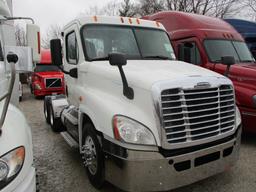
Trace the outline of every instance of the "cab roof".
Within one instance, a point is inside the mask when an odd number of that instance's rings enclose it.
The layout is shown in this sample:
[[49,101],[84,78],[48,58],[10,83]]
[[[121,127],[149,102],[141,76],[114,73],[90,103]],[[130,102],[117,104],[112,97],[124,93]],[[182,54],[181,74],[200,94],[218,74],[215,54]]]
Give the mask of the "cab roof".
[[124,17],[114,16],[87,16],[85,17],[81,17],[76,19],[72,21],[67,25],[63,28],[67,28],[74,23],[79,23],[81,27],[82,26],[86,24],[104,24],[129,26],[146,27],[159,29],[164,29],[163,25],[160,23],[156,21],[150,21],[137,18]]
[[39,64],[51,64],[52,63],[51,58],[51,53],[49,49],[45,50],[41,50],[41,59]]
[[161,22],[165,27],[168,32],[171,36],[172,40],[173,39],[185,38],[182,36],[201,36],[199,35],[205,36],[209,38],[220,38],[242,40],[244,39],[241,36],[231,25],[220,19],[197,14],[181,12],[177,11],[165,11],[161,12],[149,16],[143,17],[143,18]]

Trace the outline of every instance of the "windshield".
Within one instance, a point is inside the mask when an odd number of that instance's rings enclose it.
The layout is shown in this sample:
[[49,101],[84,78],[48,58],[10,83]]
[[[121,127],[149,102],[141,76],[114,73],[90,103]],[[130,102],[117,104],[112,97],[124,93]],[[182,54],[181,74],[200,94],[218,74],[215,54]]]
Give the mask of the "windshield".
[[207,53],[211,62],[221,62],[221,58],[225,56],[233,56],[235,59],[237,63],[248,62],[255,62],[255,61],[247,46],[244,42],[235,41],[227,40],[205,40],[204,43]]
[[83,43],[84,43],[86,50],[86,54],[89,60],[96,60],[101,58],[107,60],[109,53],[122,53],[126,55],[127,59],[175,59],[174,52],[167,34],[161,30],[148,28],[130,27],[111,26],[101,25],[87,25],[83,27],[82,32]]
[[33,71],[38,72],[45,72],[56,71],[57,72],[61,70],[57,67],[58,66],[47,64],[37,64],[35,70]]

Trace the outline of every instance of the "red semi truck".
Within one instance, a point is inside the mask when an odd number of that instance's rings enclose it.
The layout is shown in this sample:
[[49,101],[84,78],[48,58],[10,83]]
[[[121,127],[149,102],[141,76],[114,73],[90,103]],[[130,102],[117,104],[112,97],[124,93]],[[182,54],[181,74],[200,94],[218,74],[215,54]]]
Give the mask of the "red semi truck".
[[65,92],[65,88],[64,75],[57,66],[53,65],[52,66],[51,58],[51,54],[49,50],[42,50],[41,53],[41,59],[40,63],[37,63],[37,64],[31,78],[31,92],[37,97],[55,94],[64,94]]
[[224,74],[227,66],[222,64],[222,58],[226,56],[233,56],[237,63],[231,67],[229,75],[235,86],[236,94],[236,101],[242,115],[244,131],[256,133],[256,63],[241,35],[230,25],[221,19],[215,18],[194,14],[172,11],[160,12],[150,16],[142,17],[145,19],[161,22],[166,29],[172,42],[176,55],[178,59],[190,63]]

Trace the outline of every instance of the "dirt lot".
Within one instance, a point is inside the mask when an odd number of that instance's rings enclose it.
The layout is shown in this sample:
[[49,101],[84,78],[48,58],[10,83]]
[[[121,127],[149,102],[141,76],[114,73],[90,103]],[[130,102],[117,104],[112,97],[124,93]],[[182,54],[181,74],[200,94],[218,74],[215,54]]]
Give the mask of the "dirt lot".
[[[60,135],[52,132],[49,126],[45,122],[43,114],[43,100],[37,100],[31,95],[26,87],[24,87],[24,95],[23,100],[20,104],[20,108],[25,114],[32,129],[33,138],[35,163],[37,170],[40,192],[90,192],[99,191],[91,186],[85,173],[78,151],[70,148],[65,142]],[[199,192],[197,191],[206,192],[256,192],[256,135],[254,136],[247,136],[243,138],[240,159],[236,166],[229,171],[188,186],[174,190],[173,192]],[[107,183],[101,191],[106,192],[110,192],[121,191]]]

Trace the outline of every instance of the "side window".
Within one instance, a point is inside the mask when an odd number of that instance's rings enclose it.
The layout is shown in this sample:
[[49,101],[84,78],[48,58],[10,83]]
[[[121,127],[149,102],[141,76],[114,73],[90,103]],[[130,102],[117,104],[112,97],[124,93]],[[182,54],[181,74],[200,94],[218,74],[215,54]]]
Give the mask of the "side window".
[[66,53],[67,53],[66,55],[68,63],[73,64],[77,64],[78,62],[78,48],[76,36],[75,32],[73,32],[69,33],[66,37]]
[[2,44],[0,40],[0,61],[4,61],[4,57],[3,53]]
[[200,53],[198,48],[195,42],[183,42],[183,43],[179,45],[179,50],[178,59],[183,61],[197,65],[198,65],[202,64],[201,59]]

